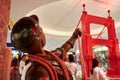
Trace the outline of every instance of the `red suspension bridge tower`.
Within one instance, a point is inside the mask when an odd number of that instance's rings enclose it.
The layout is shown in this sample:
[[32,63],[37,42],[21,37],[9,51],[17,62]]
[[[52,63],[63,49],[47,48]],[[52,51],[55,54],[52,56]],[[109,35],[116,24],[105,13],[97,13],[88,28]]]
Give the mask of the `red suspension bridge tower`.
[[[88,14],[87,13],[85,10],[84,8],[84,10],[81,17],[80,22],[81,20],[82,27],[81,27],[83,35],[82,36],[81,41],[82,39],[82,44],[80,45],[82,45],[81,49],[82,47],[82,53],[85,61],[86,69],[86,73],[88,78],[90,75],[90,71],[92,66],[91,62],[92,64],[93,54],[93,47],[97,45],[103,45],[107,47],[108,47],[108,52],[109,58],[108,58],[110,62],[110,68],[108,68],[108,76],[113,77],[120,77],[120,60],[119,45],[118,40],[116,36],[115,26],[114,23],[114,19],[112,19],[112,17],[110,15],[110,10],[108,10],[108,14],[109,14],[107,18],[106,18],[95,16]],[[108,39],[104,39],[92,38],[92,35],[90,33],[90,24],[95,24],[102,25],[106,27],[108,32],[107,31],[108,35]],[[83,7],[85,7],[84,5]]]

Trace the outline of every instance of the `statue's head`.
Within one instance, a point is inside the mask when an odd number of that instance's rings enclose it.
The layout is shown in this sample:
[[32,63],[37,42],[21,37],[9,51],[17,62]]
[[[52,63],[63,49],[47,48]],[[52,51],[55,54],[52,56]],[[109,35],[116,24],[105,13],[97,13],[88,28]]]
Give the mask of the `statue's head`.
[[28,17],[24,17],[17,21],[13,27],[11,34],[11,42],[14,47],[22,51],[23,52],[29,53],[32,54],[40,53],[44,46],[46,42],[44,33],[43,33],[42,29],[39,25],[39,20],[37,16],[36,15],[32,15]]

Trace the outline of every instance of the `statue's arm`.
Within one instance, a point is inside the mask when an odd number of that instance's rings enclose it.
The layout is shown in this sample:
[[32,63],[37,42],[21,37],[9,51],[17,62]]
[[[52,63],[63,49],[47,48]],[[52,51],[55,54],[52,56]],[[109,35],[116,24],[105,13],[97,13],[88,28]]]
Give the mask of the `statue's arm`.
[[60,58],[64,58],[63,57],[67,51],[68,52],[71,48],[73,48],[75,42],[78,37],[78,35],[81,36],[82,34],[81,30],[78,28],[73,32],[73,33],[71,37],[60,47],[59,48],[55,48],[57,49],[52,52],[56,52],[54,53],[57,54]]

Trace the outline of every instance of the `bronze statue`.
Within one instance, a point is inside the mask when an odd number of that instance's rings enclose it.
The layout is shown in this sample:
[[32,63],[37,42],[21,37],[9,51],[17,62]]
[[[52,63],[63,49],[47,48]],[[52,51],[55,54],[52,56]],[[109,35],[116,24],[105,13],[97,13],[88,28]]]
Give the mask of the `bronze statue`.
[[24,17],[17,21],[14,26],[11,33],[11,42],[14,47],[22,51],[23,52],[28,53],[29,56],[31,60],[31,65],[27,71],[25,76],[25,80],[72,80],[72,77],[71,77],[69,72],[66,68],[62,59],[64,57],[65,53],[69,51],[73,46],[75,41],[78,37],[78,35],[81,36],[82,34],[79,28],[74,31],[72,35],[68,41],[66,41],[61,47],[54,49],[56,50],[50,51],[46,51],[44,48],[46,42],[44,33],[43,33],[42,29],[39,25],[39,20],[37,16],[36,15],[32,15],[28,17]]

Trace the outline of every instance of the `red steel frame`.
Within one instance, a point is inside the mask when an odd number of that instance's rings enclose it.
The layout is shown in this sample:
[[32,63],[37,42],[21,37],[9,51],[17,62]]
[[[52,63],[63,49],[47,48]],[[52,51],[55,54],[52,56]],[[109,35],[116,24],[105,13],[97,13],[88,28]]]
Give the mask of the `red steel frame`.
[[[117,39],[115,30],[114,21],[112,18],[113,17],[108,16],[108,18],[106,18],[90,15],[86,13],[88,12],[83,12],[81,17],[82,31],[83,35],[82,33],[82,50],[85,61],[86,67],[87,78],[88,77],[90,76],[90,71],[92,66],[91,62],[93,58],[93,50],[92,50],[95,45],[103,45],[107,47],[108,47],[109,57],[110,64],[110,68],[108,70],[108,75],[112,77],[119,76],[120,76],[120,55],[119,50],[118,39]],[[108,34],[108,39],[102,39],[92,38],[91,34],[90,33],[90,26],[91,22],[93,24],[103,25],[107,28]]]

